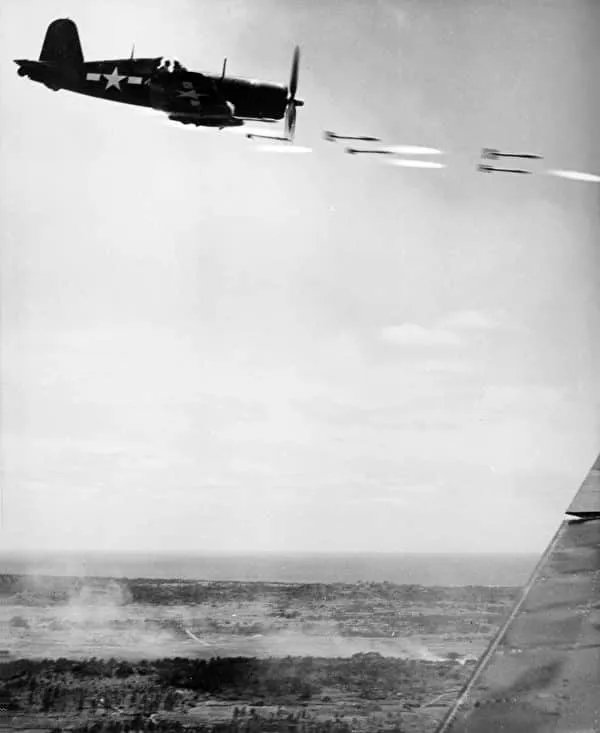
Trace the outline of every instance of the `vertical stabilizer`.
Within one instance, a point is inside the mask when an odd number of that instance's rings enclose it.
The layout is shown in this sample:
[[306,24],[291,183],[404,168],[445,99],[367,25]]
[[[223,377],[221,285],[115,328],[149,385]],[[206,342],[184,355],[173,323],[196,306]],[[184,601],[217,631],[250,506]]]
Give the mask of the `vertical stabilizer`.
[[82,65],[84,61],[82,49],[76,24],[71,19],[56,19],[48,27],[40,55],[39,61],[71,67],[77,67]]

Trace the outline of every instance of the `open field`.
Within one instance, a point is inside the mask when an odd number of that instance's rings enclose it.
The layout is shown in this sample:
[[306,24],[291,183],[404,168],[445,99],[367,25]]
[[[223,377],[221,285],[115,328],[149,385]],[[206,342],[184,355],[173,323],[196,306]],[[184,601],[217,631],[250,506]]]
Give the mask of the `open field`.
[[181,725],[200,730],[432,730],[452,697],[448,695],[435,705],[435,697],[458,689],[516,597],[517,589],[484,587],[436,588],[375,583],[343,584],[305,584],[0,576],[0,627],[7,658],[2,668],[13,728],[65,728],[85,730],[176,729]]

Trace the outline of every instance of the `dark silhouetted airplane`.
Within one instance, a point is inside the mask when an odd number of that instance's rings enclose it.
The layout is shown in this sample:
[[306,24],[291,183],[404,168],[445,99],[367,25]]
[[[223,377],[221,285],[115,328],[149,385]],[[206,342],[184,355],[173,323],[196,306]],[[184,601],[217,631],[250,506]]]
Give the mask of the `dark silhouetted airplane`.
[[285,134],[287,139],[293,139],[296,119],[296,108],[304,103],[296,98],[299,64],[299,49],[295,48],[289,86],[226,76],[226,59],[221,74],[217,75],[188,71],[177,61],[164,58],[134,58],[109,60],[85,61],[76,25],[71,19],[57,19],[48,26],[39,61],[17,59],[18,74],[45,85],[54,90],[62,89],[111,101],[153,108],[166,113],[170,119],[185,124],[222,128],[243,125],[246,120],[270,122],[285,119]]

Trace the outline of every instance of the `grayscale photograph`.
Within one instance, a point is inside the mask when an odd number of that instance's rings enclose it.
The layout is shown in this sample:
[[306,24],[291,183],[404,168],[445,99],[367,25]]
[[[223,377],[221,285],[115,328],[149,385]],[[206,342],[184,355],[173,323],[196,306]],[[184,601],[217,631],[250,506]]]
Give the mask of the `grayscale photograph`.
[[2,0],[0,15],[0,733],[600,733],[600,3],[590,0],[195,0]]

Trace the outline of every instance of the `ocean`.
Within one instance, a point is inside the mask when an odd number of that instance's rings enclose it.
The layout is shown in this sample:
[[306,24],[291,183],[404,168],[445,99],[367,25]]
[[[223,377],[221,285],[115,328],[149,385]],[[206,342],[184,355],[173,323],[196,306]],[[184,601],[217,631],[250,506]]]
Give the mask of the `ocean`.
[[18,553],[4,551],[0,557],[0,574],[22,574],[132,578],[189,579],[193,580],[300,583],[334,583],[383,582],[429,586],[521,586],[526,582],[539,558],[537,554],[269,554],[228,555],[224,554],[144,553],[105,553],[97,552],[75,553]]

